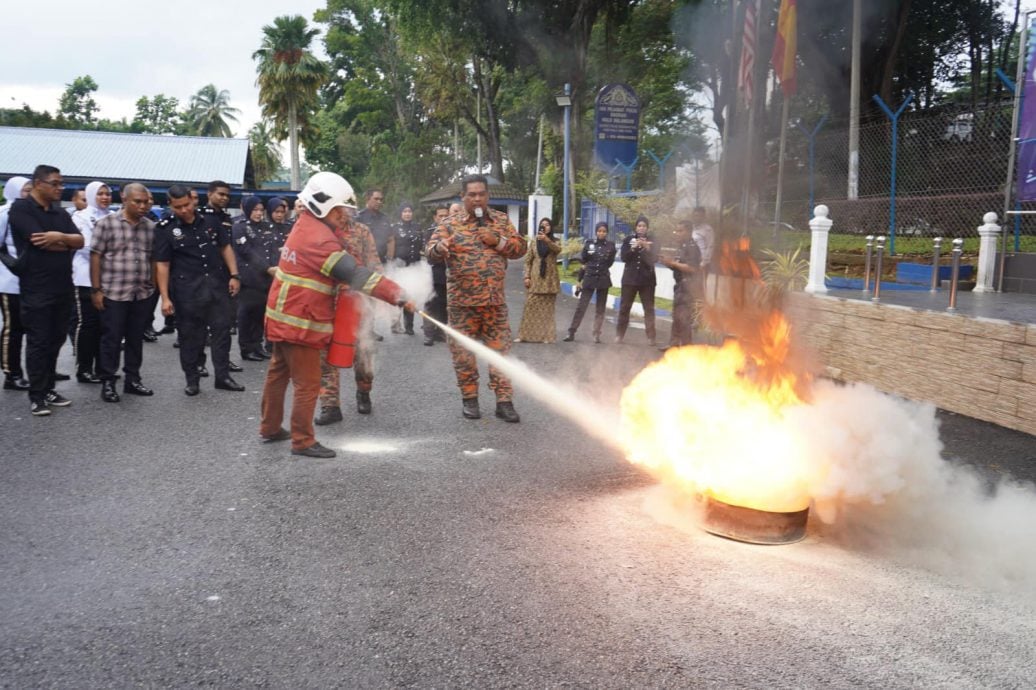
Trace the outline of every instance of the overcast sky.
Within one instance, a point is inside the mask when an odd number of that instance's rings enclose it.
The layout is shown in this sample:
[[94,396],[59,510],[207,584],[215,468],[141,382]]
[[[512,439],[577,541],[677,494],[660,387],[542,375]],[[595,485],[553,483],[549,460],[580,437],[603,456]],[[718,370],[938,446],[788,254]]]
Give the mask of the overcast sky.
[[[262,28],[279,15],[300,14],[311,22],[315,10],[326,6],[325,0],[251,0],[247,2],[212,0],[202,3],[149,0],[101,5],[60,0],[39,4],[34,0],[0,0],[4,8],[0,14],[0,40],[7,68],[0,72],[0,104],[4,107],[20,107],[24,102],[34,109],[56,113],[61,92],[75,77],[90,74],[100,87],[94,96],[103,118],[132,120],[136,101],[142,95],[153,96],[159,93],[177,97],[183,106],[200,87],[210,83],[230,92],[231,105],[240,109],[239,124],[230,123],[235,136],[244,136],[251,124],[259,119],[258,91],[255,86],[256,64],[250,57],[261,44]],[[324,58],[322,35],[314,41],[315,53]]]

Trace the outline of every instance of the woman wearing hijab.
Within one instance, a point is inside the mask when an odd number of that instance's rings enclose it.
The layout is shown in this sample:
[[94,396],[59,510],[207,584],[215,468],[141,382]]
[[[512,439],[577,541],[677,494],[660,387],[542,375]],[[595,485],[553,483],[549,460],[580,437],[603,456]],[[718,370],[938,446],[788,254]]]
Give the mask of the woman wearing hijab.
[[103,182],[93,181],[86,186],[86,208],[75,212],[72,218],[84,238],[84,246],[76,252],[73,258],[73,280],[77,292],[69,335],[73,345],[76,364],[76,379],[82,383],[102,384],[96,372],[100,350],[101,327],[99,311],[93,306],[90,273],[90,250],[93,228],[97,221],[111,213],[110,206],[112,199],[110,187]]
[[[422,258],[421,252],[424,246],[424,230],[414,219],[413,205],[408,202],[403,202],[399,208],[399,221],[393,228],[395,243],[394,247],[395,257],[403,262],[405,266],[421,262]],[[403,309],[403,331],[408,335],[414,335],[414,314]],[[392,332],[398,332],[398,324],[394,324]]]
[[656,342],[654,300],[656,283],[655,264],[658,260],[659,248],[649,233],[649,220],[642,215],[637,218],[634,233],[624,239],[620,253],[624,266],[621,284],[621,294],[616,337],[616,343],[622,343],[628,326],[631,309],[635,299],[639,295],[643,307],[646,336],[650,345],[654,346]]
[[[0,262],[0,310],[3,322],[0,332],[0,361],[4,375],[3,389],[24,391],[29,389],[29,381],[25,379],[21,361],[22,346],[24,335],[20,314],[20,290],[19,279]],[[27,197],[32,186],[30,179],[23,177],[12,177],[4,185],[4,204],[0,208],[0,251],[14,259],[18,257],[8,220],[8,211],[15,200]]]
[[243,360],[260,362],[267,358],[267,352],[263,345],[263,325],[267,298],[277,264],[276,258],[283,243],[272,223],[266,220],[263,202],[257,196],[248,196],[242,202],[243,215],[238,217],[232,228],[232,245],[236,256],[241,282],[237,309],[238,343]]
[[598,222],[595,227],[595,238],[583,245],[581,257],[580,283],[574,292],[580,299],[564,342],[572,342],[584,316],[591,299],[595,299],[595,315],[593,327],[594,342],[600,344],[609,290],[611,286],[610,269],[614,262],[616,254],[616,245],[608,240],[609,228],[606,222]]
[[555,239],[552,219],[542,218],[539,223],[535,246],[526,253],[524,261],[524,282],[527,292],[527,298],[518,335],[517,342],[529,342],[556,343],[555,304],[560,288],[560,283],[557,266],[557,257],[561,250],[561,245]]
[[288,217],[289,210],[287,202],[283,199],[279,197],[271,197],[266,204],[268,218],[276,236],[280,241],[282,247],[293,224]]

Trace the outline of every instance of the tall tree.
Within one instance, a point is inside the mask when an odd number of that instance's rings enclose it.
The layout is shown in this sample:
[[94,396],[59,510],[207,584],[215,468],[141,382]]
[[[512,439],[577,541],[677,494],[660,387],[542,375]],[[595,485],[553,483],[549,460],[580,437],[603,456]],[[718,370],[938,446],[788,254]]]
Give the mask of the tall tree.
[[237,116],[239,109],[230,106],[229,94],[228,90],[219,90],[212,84],[207,84],[191,97],[190,103],[187,115],[189,132],[198,136],[233,137],[228,121],[238,122]]
[[273,24],[262,27],[264,35],[261,46],[252,56],[257,62],[257,77],[263,114],[273,120],[277,127],[288,132],[292,189],[301,188],[299,162],[299,128],[308,129],[311,115],[318,105],[317,95],[328,74],[327,66],[310,52],[311,41],[319,34],[319,30],[309,28],[306,19],[300,15],[276,17]]
[[178,98],[168,97],[163,94],[158,94],[151,98],[142,95],[136,102],[136,113],[131,125],[135,131],[154,134],[175,134],[180,132],[183,126],[184,113],[180,111]]
[[97,91],[98,85],[90,75],[85,75],[74,79],[72,83],[68,84],[59,101],[59,114],[76,127],[88,127],[95,124],[95,115],[99,109],[96,102],[92,97],[93,93]]
[[275,133],[273,124],[267,120],[261,120],[253,125],[249,133],[254,174],[257,184],[273,179],[282,166],[282,163],[278,149],[278,140]]

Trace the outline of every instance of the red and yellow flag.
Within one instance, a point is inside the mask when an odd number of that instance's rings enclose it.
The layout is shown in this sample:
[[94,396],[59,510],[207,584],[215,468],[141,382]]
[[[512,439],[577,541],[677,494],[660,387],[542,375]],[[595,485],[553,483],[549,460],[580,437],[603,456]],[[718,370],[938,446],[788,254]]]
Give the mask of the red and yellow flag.
[[796,91],[797,15],[796,0],[781,0],[775,42],[772,55],[771,62],[781,86],[783,92],[786,97],[793,95]]

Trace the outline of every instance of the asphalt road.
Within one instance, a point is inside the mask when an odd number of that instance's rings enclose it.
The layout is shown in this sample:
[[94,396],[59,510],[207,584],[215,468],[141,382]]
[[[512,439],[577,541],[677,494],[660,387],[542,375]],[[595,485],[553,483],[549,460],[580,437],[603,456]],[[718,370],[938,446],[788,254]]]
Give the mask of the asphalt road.
[[[47,418],[31,418],[24,394],[0,394],[0,684],[5,687],[248,686],[293,687],[1031,687],[1036,657],[1036,566],[1024,556],[1034,543],[1017,543],[997,578],[964,576],[952,568],[838,540],[813,527],[805,541],[790,546],[758,547],[720,539],[696,529],[646,476],[614,450],[520,390],[515,401],[523,423],[511,426],[493,418],[489,391],[482,393],[483,420],[464,421],[446,347],[423,348],[420,337],[388,335],[383,326],[371,417],[356,415],[349,374],[343,375],[344,423],[318,430],[318,437],[341,452],[330,461],[292,458],[285,447],[257,443],[257,413],[264,366],[245,362],[245,394],[212,390],[210,378],[197,398],[187,398],[170,336],[146,348],[144,374],[157,396],[103,405],[97,388],[73,383],[59,388],[75,403]],[[625,345],[592,345],[586,322],[576,344],[515,345],[514,354],[554,381],[592,381],[597,398],[615,403],[623,385],[657,353],[643,345],[643,332],[632,332]],[[1035,438],[955,415],[941,415],[946,458],[976,467],[992,482],[1004,476],[1031,482],[1036,475]],[[1022,499],[1001,518],[1036,524],[1035,500],[1023,489]],[[512,269],[511,322],[517,326],[522,298]],[[566,326],[575,301],[561,297],[558,334]]]

